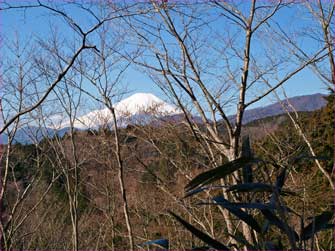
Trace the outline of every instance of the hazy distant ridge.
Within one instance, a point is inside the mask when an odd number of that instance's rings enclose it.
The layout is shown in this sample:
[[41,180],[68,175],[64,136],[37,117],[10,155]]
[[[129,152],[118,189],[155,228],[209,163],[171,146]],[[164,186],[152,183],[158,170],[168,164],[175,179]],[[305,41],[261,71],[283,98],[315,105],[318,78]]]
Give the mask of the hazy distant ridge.
[[[125,110],[126,104],[130,115],[127,119],[127,123],[135,123],[141,119],[146,118],[149,122],[147,123],[152,123],[155,117],[148,117],[148,114],[141,114],[140,110],[149,108],[154,105],[159,105],[158,109],[161,113],[162,121],[164,121],[164,116],[166,117],[166,121],[172,122],[176,122],[183,120],[184,116],[175,106],[168,104],[151,94],[134,94],[134,95],[120,102],[119,101],[119,106],[123,108],[118,110]],[[20,129],[17,132],[13,143],[29,144],[34,143],[33,139],[41,140],[45,136],[53,137],[56,134],[63,136],[69,128],[65,126],[58,130],[49,128],[40,128],[32,126],[28,126]],[[290,98],[288,102],[298,111],[314,111],[320,109],[326,105],[325,95],[319,93],[310,95],[298,96]],[[278,102],[264,107],[247,110],[244,115],[243,122],[245,124],[262,118],[274,116],[285,113],[285,112],[281,104]],[[109,117],[106,109],[102,110],[97,110],[83,116],[80,120],[87,122],[91,122],[94,128],[98,128],[99,126],[98,120],[95,120],[97,114],[99,115],[104,114],[109,120]],[[0,143],[7,143],[7,135],[1,135],[1,139]],[[201,118],[194,116],[195,123],[201,123]],[[78,123],[77,129],[83,130],[87,129]],[[289,108],[291,110],[286,100],[281,102]],[[228,117],[233,121],[236,117],[232,115]],[[125,127],[128,124],[124,124]]]
[[[285,113],[285,111],[282,106],[282,104],[290,111],[292,111],[291,107],[287,104],[290,103],[294,107],[296,111],[314,111],[320,109],[326,105],[326,100],[324,99],[325,95],[318,93],[317,94],[298,96],[290,98],[288,100],[282,100],[282,103],[278,102],[273,104],[262,107],[247,110],[244,114],[243,121],[244,124],[248,123],[252,121]],[[232,119],[234,119],[234,116],[228,116]]]

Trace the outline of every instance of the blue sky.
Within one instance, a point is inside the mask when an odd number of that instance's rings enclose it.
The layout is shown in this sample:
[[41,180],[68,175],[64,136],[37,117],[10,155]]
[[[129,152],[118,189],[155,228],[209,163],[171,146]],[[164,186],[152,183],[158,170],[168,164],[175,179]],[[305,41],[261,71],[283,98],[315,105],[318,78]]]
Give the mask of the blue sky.
[[[63,21],[58,17],[52,17],[43,9],[36,8],[24,11],[10,10],[11,11],[0,12],[1,31],[2,35],[6,37],[10,40],[15,36],[15,32],[17,32],[24,43],[27,40],[50,35],[50,26],[62,28],[62,33],[65,35],[72,32],[70,29],[66,29]],[[311,70],[306,69],[285,84],[285,89],[289,97],[317,93],[327,93],[325,86],[321,84],[318,78],[313,74]],[[131,68],[125,78],[125,83],[127,83],[127,89],[132,92],[129,95],[136,92],[150,92],[164,99],[164,97],[159,88],[154,85],[150,79],[145,74],[134,68]],[[70,14],[76,19],[81,21],[79,23],[88,24],[89,22],[84,15],[75,11]],[[262,106],[272,102],[274,100],[273,96],[260,101],[256,106]],[[284,18],[288,20],[294,15],[294,10],[290,12],[284,13],[278,18]],[[17,1],[12,1],[12,3],[17,3]]]
[[[45,34],[46,36],[50,35],[50,27],[58,27],[62,34],[73,33],[73,31],[67,27],[59,17],[54,17],[47,15],[45,10],[40,8],[33,8],[25,11],[19,10],[12,10],[0,12],[0,32],[9,40],[11,40],[18,34],[23,44],[28,40],[43,36]],[[158,96],[162,94],[160,91],[146,75],[133,67],[131,67],[125,81],[128,85],[128,89],[132,92],[150,92]],[[73,12],[78,15],[74,15],[81,24],[87,24],[86,15],[85,16],[79,13]],[[17,4],[16,0],[11,2]],[[33,1],[27,1],[32,3]]]

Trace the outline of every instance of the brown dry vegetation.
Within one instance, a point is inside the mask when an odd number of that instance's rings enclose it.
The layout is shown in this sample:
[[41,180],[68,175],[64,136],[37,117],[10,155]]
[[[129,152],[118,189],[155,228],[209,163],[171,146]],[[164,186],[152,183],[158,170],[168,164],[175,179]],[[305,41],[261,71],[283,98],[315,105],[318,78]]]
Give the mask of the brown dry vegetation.
[[[167,212],[171,209],[195,225],[215,236],[216,239],[225,240],[229,238],[221,221],[222,216],[218,207],[194,205],[201,199],[205,199],[207,195],[198,195],[193,199],[181,199],[184,195],[184,187],[192,177],[209,169],[212,165],[198,142],[193,139],[186,127],[181,124],[168,123],[160,126],[132,126],[121,130],[122,152],[125,168],[124,172],[131,218],[136,245],[149,240],[163,238],[168,238],[172,248],[185,248],[202,244],[171,218]],[[107,130],[93,133],[82,131],[76,132],[75,137],[80,166],[79,217],[79,241],[81,249],[98,249],[127,248],[126,232],[117,178],[117,168],[113,151],[114,145],[113,135]],[[13,246],[28,249],[36,247],[43,249],[69,249],[71,232],[64,188],[61,177],[38,208],[23,225],[13,238]],[[293,166],[284,188],[297,192],[297,196],[287,196],[284,200],[288,206],[297,212],[304,212],[305,218],[326,211],[333,202],[332,193],[327,182],[313,163],[308,161]],[[280,129],[285,128],[285,115],[266,119],[246,126],[245,131],[251,134],[257,154],[266,158],[277,159],[278,163],[285,161],[282,156],[295,156],[304,151],[297,148],[301,143],[287,139],[287,134],[281,136]],[[46,160],[42,167],[42,179],[31,193],[30,198],[21,205],[20,210],[30,210],[44,191],[50,174],[50,168],[57,170],[57,165],[52,165]],[[49,149],[49,157],[55,156],[53,151],[63,152],[63,163],[73,163],[69,138],[65,135],[62,139],[46,140],[39,147]],[[333,245],[330,231],[318,235],[316,244],[325,249]],[[34,147],[14,146],[13,150],[18,156],[17,162],[23,164],[20,157],[34,151]],[[23,178],[7,185],[6,202],[11,203],[10,195],[16,185],[23,189]],[[275,138],[285,144],[285,149],[292,149],[292,152],[273,153],[277,147],[284,148],[272,140]],[[272,178],[276,176],[277,170],[256,172],[260,177],[269,171]],[[280,235],[280,231],[273,228],[272,234],[266,238],[273,239]],[[293,217],[288,221],[294,226],[300,225],[299,218]],[[25,160],[34,163],[33,154]],[[211,195],[220,195],[219,191],[212,191]],[[57,146],[51,151],[50,143]],[[2,214],[3,221],[6,221],[6,214]],[[306,121],[314,122],[309,117]],[[267,152],[263,151],[266,144]],[[258,129],[254,134],[256,125]],[[320,114],[317,110],[314,114]],[[266,128],[272,128],[271,132]],[[256,214],[256,218],[261,216]]]

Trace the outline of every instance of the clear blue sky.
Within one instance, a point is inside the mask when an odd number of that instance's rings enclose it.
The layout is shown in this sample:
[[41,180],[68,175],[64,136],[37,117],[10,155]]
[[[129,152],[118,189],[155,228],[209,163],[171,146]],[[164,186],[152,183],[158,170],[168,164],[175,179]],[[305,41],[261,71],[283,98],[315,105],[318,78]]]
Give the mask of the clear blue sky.
[[[23,44],[28,40],[30,40],[38,37],[49,36],[50,34],[50,27],[58,27],[62,34],[69,34],[73,33],[73,30],[69,29],[59,17],[53,17],[47,14],[48,12],[44,9],[36,8],[24,10],[9,10],[0,12],[0,33],[10,41],[18,34]],[[131,67],[125,81],[129,85],[128,88],[132,93],[139,92],[149,92],[158,96],[162,95],[160,91],[145,74]],[[86,25],[87,21],[85,18],[88,16],[81,13],[72,12],[71,15],[78,18],[79,23]],[[19,1],[10,1],[15,5]],[[32,3],[35,1],[28,1],[28,2]]]
[[[37,9],[31,9],[24,11],[12,10],[0,12],[1,34],[10,40],[14,37],[16,32],[18,33],[22,41],[33,39],[36,37],[41,37],[50,35],[50,26],[62,28],[62,34],[72,33],[72,30],[63,27],[66,27],[59,17],[53,17],[44,9]],[[303,95],[317,93],[328,93],[324,86],[320,82],[318,78],[308,69],[307,69],[293,78],[285,84],[285,89],[289,97],[300,95]],[[132,91],[132,93],[139,92],[149,92],[161,97],[164,98],[161,92],[144,73],[131,68],[126,77],[126,83],[128,83],[128,90]],[[80,20],[80,23],[84,24],[88,24],[89,20],[84,19],[87,17],[78,12],[73,11],[71,14],[75,19]],[[275,99],[270,97],[257,104],[257,106],[265,105]],[[295,13],[285,13],[279,18],[287,18]],[[18,1],[11,1],[14,5]],[[33,1],[27,1],[32,3]]]

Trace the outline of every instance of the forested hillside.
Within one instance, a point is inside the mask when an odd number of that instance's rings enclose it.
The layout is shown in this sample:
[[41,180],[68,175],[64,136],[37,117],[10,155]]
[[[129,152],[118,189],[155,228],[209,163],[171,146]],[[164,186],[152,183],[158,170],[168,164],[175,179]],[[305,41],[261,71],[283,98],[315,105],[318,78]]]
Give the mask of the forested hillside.
[[168,250],[309,250],[326,251],[334,249],[334,164],[334,95],[335,71],[334,48],[334,1],[282,0],[181,1],[165,0],[135,1],[51,0],[1,0],[0,5],[1,30],[0,38],[0,250]]
[[[198,142],[193,139],[184,125],[171,122],[156,126],[131,126],[121,130],[122,151],[125,156],[125,173],[129,207],[129,212],[133,220],[133,232],[136,237],[136,244],[140,244],[148,240],[164,238],[170,239],[170,248],[198,246],[202,244],[183,228],[167,213],[169,209],[187,219],[187,211],[196,219],[210,226],[217,239],[225,240],[229,239],[221,223],[222,215],[216,206],[207,211],[205,205],[197,205],[196,200],[182,199],[185,195],[184,188],[191,178],[209,168],[210,161]],[[38,209],[13,237],[13,245],[28,249],[38,246],[42,249],[69,249],[71,226],[70,215],[67,209],[69,205],[69,188],[66,182],[73,177],[70,168],[65,172],[59,172],[65,164],[73,162],[70,149],[71,139],[66,135],[61,138],[46,139],[38,145],[13,145],[11,151],[11,160],[9,164],[16,172],[8,174],[10,178],[7,187],[8,195],[3,205],[3,220],[9,219],[10,209],[15,201],[15,190],[24,191],[31,182],[38,182],[36,187],[30,192],[30,199],[20,204],[17,209],[24,215],[40,202]],[[92,132],[88,131],[76,132],[74,139],[77,149],[80,166],[78,176],[78,222],[80,231],[81,249],[95,248],[102,249],[122,248],[127,246],[121,200],[118,194],[117,169],[111,150],[114,143],[112,131],[104,130]],[[245,131],[250,137],[252,149],[259,158],[273,160],[279,165],[288,165],[289,171],[285,187],[296,194],[284,197],[286,205],[296,212],[304,214],[304,219],[327,210],[332,210],[333,192],[325,178],[315,164],[305,144],[292,125],[287,115],[281,115],[252,122],[245,126]],[[333,121],[333,95],[327,97],[328,102],[327,106],[314,112],[299,112],[299,120],[308,138],[313,138],[313,146],[327,172],[331,173],[333,164]],[[330,250],[333,246],[332,232],[329,230],[318,235],[318,244],[320,248]],[[274,228],[265,239],[280,238]],[[272,171],[266,170],[262,173],[255,169],[255,176],[267,174],[272,177]],[[39,222],[38,229],[31,229],[31,222]],[[46,199],[41,202],[37,199],[45,192]],[[47,186],[59,175],[51,187]],[[293,220],[292,225],[301,224]],[[218,193],[213,190],[212,195]]]

